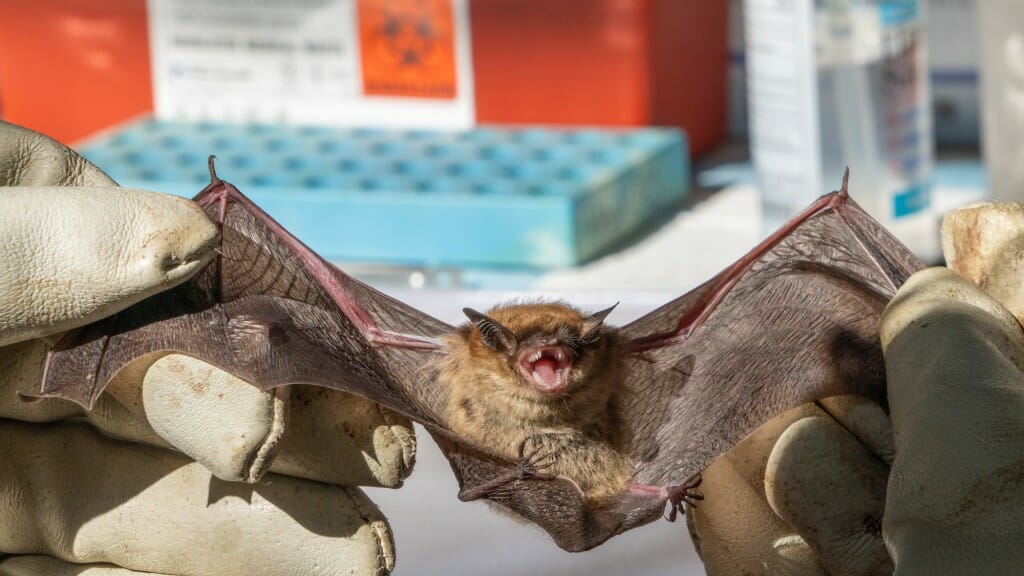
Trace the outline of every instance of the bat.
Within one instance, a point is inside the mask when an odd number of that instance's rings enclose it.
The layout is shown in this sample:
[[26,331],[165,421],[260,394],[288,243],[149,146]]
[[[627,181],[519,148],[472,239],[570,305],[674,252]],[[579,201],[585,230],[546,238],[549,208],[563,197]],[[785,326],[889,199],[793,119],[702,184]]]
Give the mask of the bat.
[[484,314],[468,308],[464,310],[471,322],[446,339],[447,356],[438,363],[438,380],[449,388],[448,429],[460,438],[517,461],[518,468],[485,484],[466,488],[464,498],[486,497],[529,474],[572,479],[591,506],[601,507],[623,490],[632,474],[632,465],[625,449],[625,429],[619,420],[620,402],[626,391],[622,356],[615,332],[606,328],[603,321],[613,308],[588,315],[564,303],[543,302],[501,305]]
[[187,354],[224,369],[262,389],[301,382],[359,394],[420,422],[442,448],[460,485],[460,500],[484,499],[543,528],[566,551],[583,551],[666,513],[673,520],[679,508],[701,497],[694,491],[701,469],[772,417],[792,407],[836,394],[858,394],[885,405],[884,372],[878,334],[879,315],[896,290],[922,263],[847,196],[847,176],[840,191],[825,195],[746,255],[701,286],[621,328],[604,324],[608,310],[590,314],[561,303],[530,303],[500,306],[485,313],[465,309],[469,321],[459,328],[445,324],[354,279],[316,255],[216,173],[210,157],[211,183],[194,199],[221,228],[220,255],[190,281],[100,321],[67,334],[49,353],[40,395],[62,397],[90,408],[111,378],[129,363],[149,364],[169,353]]

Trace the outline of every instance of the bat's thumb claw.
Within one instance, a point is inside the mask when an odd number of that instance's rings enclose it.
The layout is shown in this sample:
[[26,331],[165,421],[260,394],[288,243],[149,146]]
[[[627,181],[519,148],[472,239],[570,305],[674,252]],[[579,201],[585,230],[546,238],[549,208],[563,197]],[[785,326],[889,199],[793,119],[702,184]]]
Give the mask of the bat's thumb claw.
[[216,175],[215,164],[216,156],[212,154],[208,156],[208,167],[210,175],[211,180],[211,184],[217,184],[221,182],[220,178]]

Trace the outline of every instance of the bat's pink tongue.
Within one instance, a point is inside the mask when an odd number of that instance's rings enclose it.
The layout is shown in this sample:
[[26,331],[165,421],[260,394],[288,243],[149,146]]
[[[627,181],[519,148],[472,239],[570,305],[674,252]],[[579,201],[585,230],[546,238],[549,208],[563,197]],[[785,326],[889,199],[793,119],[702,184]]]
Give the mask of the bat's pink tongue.
[[556,345],[525,350],[521,353],[519,367],[523,374],[536,390],[545,394],[555,394],[565,388],[568,383],[568,377],[573,363],[570,350],[566,346]]
[[544,357],[533,363],[533,369],[540,377],[547,386],[553,387],[558,385],[557,375],[556,371],[559,365],[557,361],[552,358]]

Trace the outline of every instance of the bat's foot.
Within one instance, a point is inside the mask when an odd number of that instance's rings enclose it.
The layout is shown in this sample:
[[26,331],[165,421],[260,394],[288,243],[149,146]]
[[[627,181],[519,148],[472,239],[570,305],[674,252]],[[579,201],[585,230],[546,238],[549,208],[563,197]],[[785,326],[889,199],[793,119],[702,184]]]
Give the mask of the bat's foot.
[[515,472],[517,479],[524,479],[541,477],[545,471],[552,467],[555,462],[555,451],[551,450],[546,446],[539,434],[525,438],[518,446],[518,458]]
[[670,522],[674,522],[680,512],[685,512],[685,506],[696,508],[697,502],[704,500],[704,496],[696,491],[702,481],[702,476],[698,473],[684,484],[676,486],[671,486],[666,489],[669,506],[669,510],[667,518]]
[[493,498],[502,492],[507,490],[508,486],[516,482],[533,478],[545,478],[544,472],[550,468],[555,462],[555,451],[545,445],[542,435],[534,435],[526,438],[519,444],[516,463],[513,469],[478,485],[470,487],[464,487],[459,496],[463,501],[470,501],[485,498]]
[[687,506],[695,508],[698,501],[704,500],[704,496],[696,491],[703,480],[699,473],[691,477],[685,484],[667,487],[641,484],[630,484],[629,491],[634,494],[649,498],[655,498],[659,504],[668,503],[669,509],[666,519],[673,523],[677,518],[679,513],[684,511]]

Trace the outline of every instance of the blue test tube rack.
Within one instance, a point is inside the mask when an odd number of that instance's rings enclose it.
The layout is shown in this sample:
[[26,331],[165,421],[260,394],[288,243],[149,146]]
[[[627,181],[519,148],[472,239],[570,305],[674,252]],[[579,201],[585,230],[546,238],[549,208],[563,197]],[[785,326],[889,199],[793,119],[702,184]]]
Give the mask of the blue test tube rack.
[[598,256],[646,224],[677,208],[688,192],[690,179],[686,138],[675,129],[599,130],[595,129],[483,128],[462,132],[363,129],[299,126],[173,123],[148,119],[86,141],[79,151],[123,186],[148,189],[192,197],[208,183],[207,156],[216,154],[218,175],[238,188],[305,243],[328,259],[422,266],[547,268],[576,265]]

